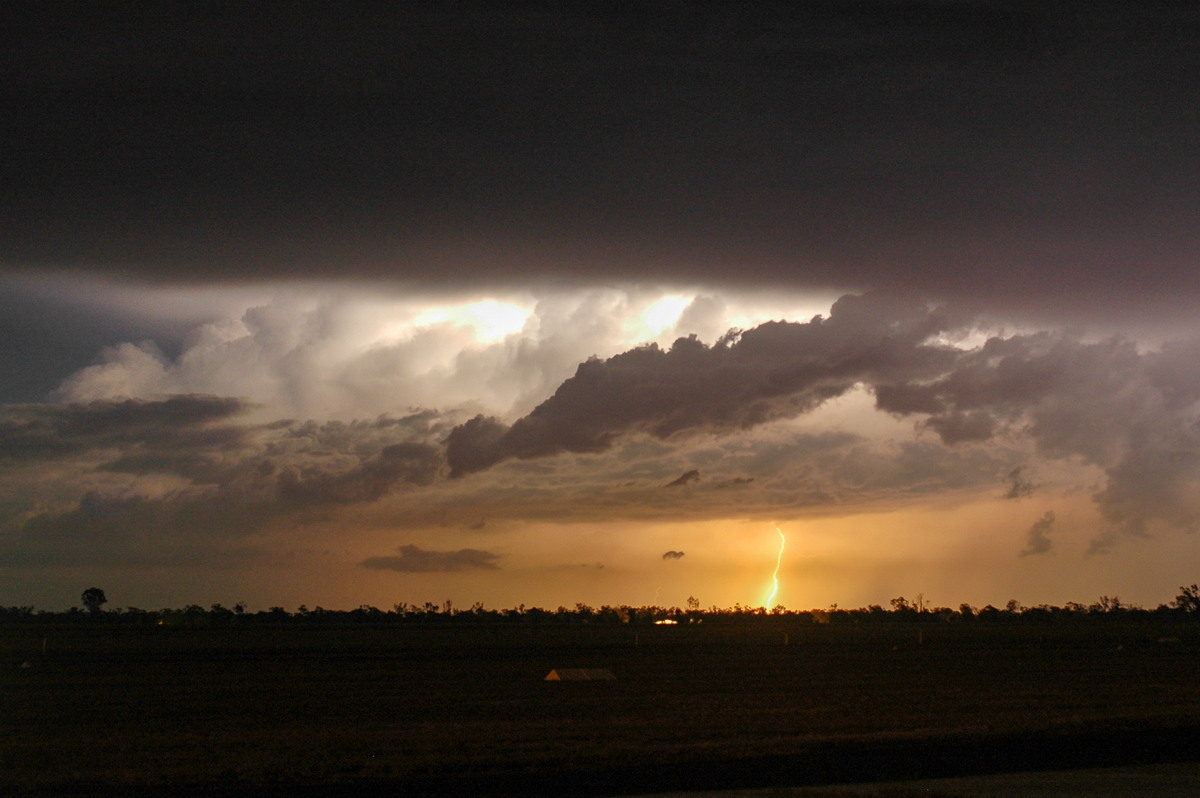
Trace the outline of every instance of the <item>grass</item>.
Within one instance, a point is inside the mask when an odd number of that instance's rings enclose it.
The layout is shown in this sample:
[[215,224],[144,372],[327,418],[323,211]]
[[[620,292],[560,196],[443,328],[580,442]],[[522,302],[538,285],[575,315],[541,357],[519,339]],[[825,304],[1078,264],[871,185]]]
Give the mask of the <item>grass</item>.
[[[1099,752],[1105,739],[1132,757],[1139,739],[1163,747],[1200,726],[1200,687],[1193,670],[1200,637],[1191,627],[1021,628],[975,626],[924,628],[921,646],[912,628],[811,626],[789,629],[787,646],[779,629],[700,627],[560,626],[546,625],[236,628],[9,627],[0,631],[0,786],[29,793],[200,790],[215,786],[259,790],[307,787],[417,791],[523,792],[536,783],[561,793],[646,792],[679,784],[819,784],[827,776],[926,775],[939,768],[1004,769],[1017,749],[1042,747],[1049,766],[1071,761],[1080,739]],[[560,667],[608,667],[619,677],[612,683],[546,683],[545,673]],[[1157,644],[1161,636],[1179,637],[1179,644]]]

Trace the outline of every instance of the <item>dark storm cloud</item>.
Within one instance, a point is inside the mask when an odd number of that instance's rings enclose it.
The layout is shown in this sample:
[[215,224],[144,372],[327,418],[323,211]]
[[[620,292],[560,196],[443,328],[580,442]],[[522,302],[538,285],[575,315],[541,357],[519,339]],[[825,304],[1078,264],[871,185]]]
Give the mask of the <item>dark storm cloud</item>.
[[[1105,470],[1108,483],[1094,498],[1111,531],[1141,536],[1154,521],[1189,531],[1200,528],[1200,455],[1200,421],[1195,410],[1200,399],[1200,346],[1193,342],[1168,344],[1158,351],[1140,352],[1133,342],[1114,337],[1090,344],[1062,334],[1043,333],[990,339],[979,349],[961,354],[953,368],[939,378],[876,388],[878,408],[899,414],[932,413],[926,424],[948,444],[985,439],[1003,432],[1029,434],[1041,455],[1053,458],[1079,458]],[[1019,472],[1013,472],[1010,494],[1027,492]],[[964,425],[963,419],[976,419],[975,425]]]
[[1043,453],[1055,456],[1081,454],[1097,464],[1110,463],[1126,432],[1129,420],[1152,409],[1145,402],[1158,403],[1160,391],[1150,380],[1145,367],[1149,361],[1139,354],[1133,342],[1116,338],[1089,345],[1062,334],[1039,333],[990,339],[977,350],[963,353],[953,368],[936,380],[901,384],[897,392],[905,398],[898,404],[891,386],[880,386],[876,391],[878,408],[892,413],[911,414],[916,405],[931,416],[928,424],[949,443],[956,441],[960,418],[980,418],[995,430],[1033,411],[1029,426]]
[[224,491],[222,495],[180,492],[154,498],[136,495],[108,495],[92,490],[82,496],[73,508],[43,511],[14,526],[9,519],[0,518],[3,548],[0,552],[0,565],[30,568],[93,566],[179,565],[198,567],[221,567],[241,565],[264,554],[240,543],[238,539],[257,529],[275,513],[266,501]]
[[313,504],[346,504],[375,501],[388,493],[398,484],[430,485],[439,473],[443,463],[440,449],[432,445],[417,443],[401,443],[388,446],[376,455],[345,472],[335,474],[319,473],[308,475],[299,469],[288,469],[281,473],[279,479],[279,493],[287,502],[298,505]]
[[913,298],[869,294],[843,297],[833,305],[828,319],[818,317],[807,323],[770,322],[740,334],[727,336],[710,348],[694,338],[680,339],[666,352],[653,345],[632,350],[603,361],[595,359],[580,365],[575,375],[560,386],[553,396],[508,428],[495,419],[478,417],[454,430],[447,439],[447,458],[453,475],[463,475],[511,458],[534,458],[561,452],[598,452],[609,448],[618,436],[638,430],[659,438],[694,429],[733,430],[805,413],[865,382],[872,384],[940,374],[954,363],[957,351],[927,341],[948,326],[948,321]]
[[660,278],[863,287],[905,285],[958,296],[1085,305],[1120,289],[1123,303],[1194,289],[1197,137],[1195,14],[1172,4],[950,4],[939,2],[688,3],[588,4],[403,3],[381,10],[313,2],[284,20],[266,7],[154,3],[113,13],[106,5],[17,2],[4,3],[0,52],[6,125],[0,159],[0,258],[12,265],[69,265],[183,281],[361,274],[433,283],[480,284],[546,277],[641,278],[649,261]]
[[[439,488],[456,491],[454,514],[467,518],[484,512],[513,519],[585,523],[602,520],[659,520],[671,522],[728,518],[731,512],[769,522],[781,514],[817,516],[877,508],[899,509],[949,495],[982,496],[994,491],[997,480],[1030,454],[1027,446],[998,443],[948,447],[931,437],[912,441],[905,430],[897,442],[840,432],[804,434],[785,425],[723,435],[688,436],[665,442],[635,434],[615,440],[613,448],[603,453],[565,454],[540,460],[513,460],[465,480],[452,481]],[[679,473],[680,462],[705,462],[705,482],[690,489],[662,489],[667,475]]]
[[[977,348],[960,348],[941,342],[965,329],[946,316],[919,303],[876,293],[839,299],[828,317],[802,324],[774,322],[727,337],[710,347],[692,339],[680,339],[669,351],[650,346],[583,364],[550,398],[510,426],[482,416],[456,428],[446,437],[446,457],[453,477],[480,471],[507,460],[529,460],[562,453],[603,453],[631,434],[680,444],[684,433],[730,433],[806,413],[860,385],[874,391],[877,409],[899,416],[924,416],[917,427],[935,433],[945,447],[967,447],[1028,440],[1041,458],[1079,461],[1102,469],[1107,482],[1093,495],[1110,534],[1143,536],[1153,524],[1189,530],[1200,528],[1200,346],[1194,342],[1171,343],[1158,351],[1141,351],[1133,342],[1117,337],[1090,342],[1060,332],[993,337]],[[890,454],[895,472],[888,478],[876,464],[877,449],[847,450],[818,471],[828,482],[812,481],[792,497],[804,505],[835,501],[836,493],[855,483],[855,468],[876,495],[890,479],[897,496],[947,488],[956,481],[937,464],[946,462],[938,446],[915,442],[897,445]],[[1006,499],[1028,496],[1035,485],[996,450],[998,459],[989,464],[1007,477]],[[741,468],[753,474],[753,460],[743,460]],[[779,475],[778,463],[759,477]],[[962,486],[975,483],[976,469]]]
[[24,460],[73,454],[81,450],[117,446],[134,442],[164,451],[175,451],[193,448],[234,448],[243,441],[245,430],[239,427],[215,424],[246,412],[250,407],[239,399],[197,395],[182,395],[155,401],[135,399],[68,405],[20,405],[0,408],[0,459]]
[[[156,401],[94,402],[86,405],[22,406],[7,408],[0,422],[0,465],[13,485],[25,485],[0,497],[0,532],[4,540],[2,562],[10,564],[55,564],[87,560],[98,562],[207,562],[240,545],[234,541],[259,531],[273,521],[321,507],[375,502],[394,492],[430,484],[443,470],[443,457],[434,439],[441,420],[431,412],[359,422],[235,424],[228,420],[246,408],[239,400],[181,395]],[[201,557],[206,544],[214,549]]]
[[1020,553],[1021,557],[1044,554],[1052,550],[1053,544],[1049,536],[1056,519],[1054,512],[1047,511],[1042,518],[1035,522],[1026,533],[1027,542],[1025,547]]
[[664,560],[677,560],[683,558],[686,552],[671,550],[664,553],[660,558]]
[[454,551],[440,551],[426,550],[410,544],[398,547],[399,555],[378,556],[365,559],[360,564],[364,568],[410,573],[454,572],[474,569],[495,570],[500,568],[495,562],[500,556],[488,551],[467,548]]

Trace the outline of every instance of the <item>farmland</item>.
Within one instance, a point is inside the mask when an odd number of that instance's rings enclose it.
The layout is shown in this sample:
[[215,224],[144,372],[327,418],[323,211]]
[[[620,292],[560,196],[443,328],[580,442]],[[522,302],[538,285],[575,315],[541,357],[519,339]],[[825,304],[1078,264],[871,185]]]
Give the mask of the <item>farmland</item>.
[[[902,778],[953,773],[1187,759],[1200,755],[1200,682],[1195,677],[1200,627],[1189,620],[1049,626],[925,624],[821,625],[771,617],[726,624],[467,624],[253,625],[197,628],[33,623],[0,627],[0,783],[9,790],[31,794],[149,794],[170,785],[173,793],[241,790],[251,794],[295,794],[504,793],[609,794]],[[551,668],[610,668],[614,682],[544,682]]]

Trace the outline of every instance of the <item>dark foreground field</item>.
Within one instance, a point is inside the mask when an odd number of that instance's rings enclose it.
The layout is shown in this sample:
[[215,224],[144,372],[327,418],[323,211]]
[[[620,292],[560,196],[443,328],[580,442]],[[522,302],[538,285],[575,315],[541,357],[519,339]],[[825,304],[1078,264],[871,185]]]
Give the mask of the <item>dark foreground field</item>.
[[[750,625],[635,626],[544,625],[180,628],[27,625],[0,629],[0,785],[5,792],[94,795],[155,793],[287,795],[518,794],[593,795],[886,780],[974,773],[1200,759],[1200,635],[1192,624],[1028,628],[978,625],[795,626],[764,622]],[[605,667],[617,674],[616,682],[545,683],[547,671],[566,667]]]

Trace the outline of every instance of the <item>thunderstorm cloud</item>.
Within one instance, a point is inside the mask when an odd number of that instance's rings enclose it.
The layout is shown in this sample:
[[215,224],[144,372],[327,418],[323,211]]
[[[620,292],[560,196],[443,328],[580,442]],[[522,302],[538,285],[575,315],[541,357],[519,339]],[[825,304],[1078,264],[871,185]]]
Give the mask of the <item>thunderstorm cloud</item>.
[[511,425],[480,415],[452,431],[447,441],[447,459],[453,476],[462,476],[513,458],[529,459],[564,452],[599,452],[608,449],[619,436],[636,431],[663,439],[698,429],[733,431],[805,413],[865,382],[871,384],[938,375],[954,362],[957,352],[929,340],[946,327],[945,319],[912,298],[877,295],[843,296],[832,308],[828,319],[818,317],[807,323],[771,322],[738,334],[729,334],[710,347],[694,338],[680,338],[666,351],[654,345],[631,350],[605,360],[588,360],[545,401]]
[[[0,232],[0,603],[71,602],[85,583],[140,582],[140,603],[211,601],[316,602],[423,600],[394,571],[446,574],[435,581],[490,601],[639,602],[638,571],[665,550],[683,549],[723,603],[744,602],[759,525],[790,524],[813,542],[790,585],[810,602],[885,601],[918,581],[959,580],[979,603],[1004,600],[975,583],[1058,592],[1040,555],[1052,551],[1075,588],[1109,593],[1196,581],[1186,533],[1200,531],[1200,287],[1195,83],[1200,57],[1188,4],[1101,3],[1082,15],[1065,3],[894,3],[740,4],[561,4],[550,14],[521,3],[399,4],[365,15],[318,3],[285,25],[247,3],[221,14],[169,15],[150,3],[122,15],[118,38],[100,4],[29,3],[9,18],[0,58],[6,118]],[[1138,566],[1121,573],[1098,553],[1136,547]],[[495,579],[496,552],[520,569],[521,579]],[[1002,548],[1014,530],[1028,530],[1019,559]],[[1030,501],[1055,509],[1030,528]]]
[[[584,362],[541,403],[510,424],[482,413],[466,420],[434,410],[355,421],[261,421],[259,404],[202,393],[6,407],[0,417],[0,466],[9,476],[9,489],[0,493],[0,527],[11,540],[3,557],[12,562],[60,552],[78,558],[77,545],[117,558],[123,529],[144,540],[227,538],[252,533],[277,519],[383,502],[399,495],[411,496],[409,513],[420,513],[421,492],[511,463],[557,458],[559,473],[516,494],[491,488],[475,519],[495,508],[578,516],[641,512],[636,489],[615,490],[604,473],[637,477],[671,469],[675,451],[712,471],[711,489],[688,496],[689,506],[659,500],[657,512],[695,517],[721,512],[723,488],[737,487],[748,509],[784,495],[793,506],[814,508],[874,497],[891,501],[1003,479],[1006,499],[1028,497],[1036,487],[1014,457],[1083,462],[1103,473],[1103,482],[1091,495],[1104,523],[1101,540],[1144,535],[1155,524],[1191,531],[1200,525],[1200,426],[1200,345],[1179,342],[1146,351],[1117,336],[1089,342],[1061,333],[997,334],[972,347],[955,343],[973,323],[902,294],[844,295],[825,316],[802,323],[772,322],[724,335],[711,346],[689,336],[664,349],[651,345]],[[875,409],[897,419],[915,417],[921,439],[882,444],[840,432],[755,439],[755,430],[813,414],[832,401],[864,389],[874,396]],[[700,468],[677,466],[662,486],[698,484]],[[87,370],[64,383],[64,396],[91,378]]]
[[206,561],[277,520],[332,507],[374,502],[392,493],[429,485],[443,470],[442,453],[436,442],[440,420],[431,412],[356,422],[275,422],[261,425],[243,419],[249,408],[239,400],[194,395],[152,400],[95,401],[85,404],[9,406],[0,415],[0,471],[6,478],[0,497],[0,532],[6,541],[0,560],[7,563],[106,561]]

